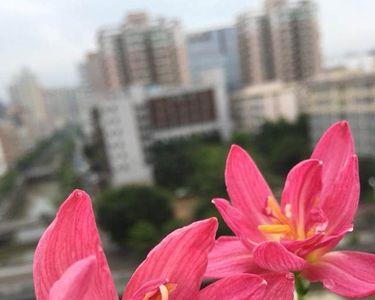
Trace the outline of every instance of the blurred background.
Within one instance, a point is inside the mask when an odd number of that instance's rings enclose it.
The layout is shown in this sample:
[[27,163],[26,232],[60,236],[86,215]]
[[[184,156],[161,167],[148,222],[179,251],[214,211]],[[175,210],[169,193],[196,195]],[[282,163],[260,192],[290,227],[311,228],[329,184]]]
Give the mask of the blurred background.
[[[375,29],[373,17],[375,2],[371,0],[325,0],[307,1],[267,0],[247,1],[233,0],[211,1],[147,0],[77,1],[12,0],[0,2],[0,299],[19,300],[33,299],[32,256],[39,237],[52,219],[58,207],[74,188],[83,188],[92,195],[96,214],[108,258],[120,292],[140,259],[168,232],[191,221],[217,214],[211,203],[212,197],[226,197],[224,182],[224,164],[231,143],[239,144],[249,151],[276,193],[280,193],[287,172],[293,165],[309,156],[312,148],[324,130],[337,120],[345,119],[350,122],[360,160],[361,198],[354,231],[338,247],[375,252]],[[314,285],[311,299],[343,299],[321,291],[319,285]],[[218,234],[230,234],[228,228],[222,223]]]

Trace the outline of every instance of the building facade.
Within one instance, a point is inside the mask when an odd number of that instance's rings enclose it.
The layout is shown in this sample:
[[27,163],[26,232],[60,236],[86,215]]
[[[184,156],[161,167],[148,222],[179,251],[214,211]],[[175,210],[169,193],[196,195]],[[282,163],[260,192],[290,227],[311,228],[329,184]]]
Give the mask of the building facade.
[[83,62],[79,66],[79,72],[82,89],[89,94],[104,94],[109,92],[109,88],[107,84],[107,79],[104,70],[105,69],[103,60],[100,52],[91,52],[87,53]]
[[116,186],[124,184],[152,184],[152,170],[151,166],[147,164],[146,158],[146,154],[143,148],[142,134],[137,115],[137,95],[129,93],[121,93],[109,100],[101,102],[98,106],[98,119],[105,147],[104,151],[109,166],[110,182],[111,186]]
[[238,45],[240,61],[241,76],[243,84],[248,85],[254,85],[274,79],[273,65],[272,48],[271,48],[265,44],[270,44],[270,33],[266,15],[259,12],[251,12],[253,11],[240,14],[237,18]]
[[283,119],[292,122],[296,120],[300,112],[299,102],[302,92],[301,88],[298,85],[288,84],[280,82],[274,82],[255,86],[250,86],[240,90],[234,94],[231,100],[233,117],[235,128],[240,131],[246,131],[255,132],[266,122],[274,122]]
[[311,138],[315,143],[327,127],[337,121],[345,119],[349,121],[355,139],[356,149],[359,155],[375,157],[375,73],[356,72],[344,70],[339,70],[334,72],[323,74],[313,80],[308,81],[306,88],[307,94],[305,111],[309,114]]
[[103,77],[103,81],[106,92],[117,91],[125,84],[124,71],[122,62],[121,58],[122,54],[121,35],[121,31],[119,27],[107,27],[109,28],[104,28],[98,31],[97,36],[98,53],[100,62],[99,68]]
[[280,80],[287,81],[293,81],[304,80],[312,77],[321,71],[321,59],[320,40],[318,23],[316,13],[317,8],[312,1],[299,1],[294,3],[282,6],[278,6],[269,12],[269,16],[271,32],[273,55],[275,70],[275,77]]
[[274,80],[288,81],[302,81],[319,73],[321,69],[321,60],[320,37],[316,12],[316,6],[313,1],[305,0],[293,2],[283,1],[266,1],[264,10],[260,12],[246,12],[239,15],[237,19],[237,26],[238,34],[241,72],[243,81],[245,85],[252,85]]
[[187,46],[190,75],[192,82],[199,82],[202,73],[215,69],[222,69],[225,74],[228,90],[233,90],[239,88],[241,84],[240,68],[239,61],[237,31],[235,27],[229,26],[216,29],[203,31],[192,33],[187,36]]

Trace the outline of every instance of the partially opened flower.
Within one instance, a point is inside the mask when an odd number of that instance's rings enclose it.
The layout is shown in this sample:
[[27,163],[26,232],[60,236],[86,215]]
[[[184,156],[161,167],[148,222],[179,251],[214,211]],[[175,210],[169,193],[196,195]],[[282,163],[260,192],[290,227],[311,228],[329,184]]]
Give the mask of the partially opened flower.
[[310,159],[297,164],[287,176],[280,205],[276,200],[267,184],[250,156],[238,146],[232,146],[227,161],[225,176],[227,189],[231,202],[221,199],[215,199],[214,203],[228,225],[237,236],[220,238],[210,256],[206,276],[216,278],[224,277],[244,273],[259,273],[268,281],[266,299],[293,299],[294,279],[293,272],[311,281],[321,281],[326,288],[338,294],[349,297],[364,297],[375,293],[375,255],[360,252],[342,251],[330,252],[339,242],[347,232],[352,230],[353,218],[357,209],[359,197],[358,163],[349,126],[345,120],[332,125],[319,141]]
[[[77,190],[71,194],[61,207],[55,219],[43,235],[36,250],[34,260],[34,281],[36,297],[40,300],[111,300],[119,299],[101,244],[95,222],[90,199],[88,195],[82,191]],[[153,249],[131,278],[124,292],[122,300],[161,300],[174,299],[178,300],[205,299],[262,299],[266,286],[265,281],[257,275],[242,274],[220,280],[200,291],[200,287],[207,264],[207,257],[214,244],[217,222],[215,218],[200,221],[175,231],[169,235],[157,246]]]

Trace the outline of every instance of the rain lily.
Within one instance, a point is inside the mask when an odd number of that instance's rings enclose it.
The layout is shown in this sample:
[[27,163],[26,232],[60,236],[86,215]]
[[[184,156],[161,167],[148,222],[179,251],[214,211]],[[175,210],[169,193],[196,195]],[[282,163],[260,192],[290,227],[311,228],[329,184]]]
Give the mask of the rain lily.
[[[89,196],[83,191],[75,190],[61,206],[55,219],[42,236],[36,250],[34,260],[34,283],[37,300],[118,300],[118,295],[100,241]],[[202,279],[207,266],[208,254],[214,245],[217,222],[216,218],[212,218],[194,223],[171,233],[154,248],[132,276],[123,294],[122,300],[173,300],[212,299],[229,300],[262,299],[266,286],[265,280],[258,276],[249,274],[237,274],[218,281],[200,291]]]
[[238,146],[232,146],[227,161],[225,175],[227,189],[231,202],[217,198],[213,202],[236,237],[223,237],[218,239],[213,250],[209,256],[209,263],[206,276],[212,278],[219,278],[246,273],[260,274],[267,282],[266,299],[293,299],[294,283],[294,274],[312,282],[322,282],[325,287],[333,292],[346,297],[366,297],[375,293],[375,254],[350,251],[331,251],[353,227],[353,219],[358,206],[359,190],[358,162],[355,153],[353,140],[348,123],[343,121],[335,124],[328,129],[317,144],[310,159],[303,161],[295,166],[288,174],[279,205],[251,157]]

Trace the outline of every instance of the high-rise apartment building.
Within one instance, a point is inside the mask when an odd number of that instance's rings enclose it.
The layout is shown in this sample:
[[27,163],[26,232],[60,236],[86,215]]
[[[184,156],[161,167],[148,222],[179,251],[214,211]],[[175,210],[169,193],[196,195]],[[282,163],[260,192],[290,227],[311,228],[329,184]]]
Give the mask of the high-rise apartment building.
[[187,81],[188,77],[185,41],[180,24],[175,20],[169,20],[164,18],[152,19],[145,13],[129,14],[122,26],[121,32],[124,68],[126,76],[127,83],[132,84],[136,83],[166,85],[183,83]]
[[201,78],[201,74],[210,70],[218,69],[222,69],[225,76],[228,89],[233,90],[239,88],[241,84],[240,68],[239,61],[238,48],[237,31],[235,27],[230,26],[192,33],[187,36],[187,41],[188,57],[190,74],[192,82],[198,82]]
[[270,0],[265,2],[265,9],[261,12],[247,12],[239,15],[237,19],[237,26],[239,38],[240,63],[243,82],[249,85],[255,84],[276,79],[284,81],[297,81],[304,80],[313,76],[319,72],[321,67],[321,56],[319,32],[315,3],[309,0],[302,0],[290,3],[286,0]]
[[121,58],[122,54],[121,35],[120,28],[116,27],[109,27],[104,29],[99,30],[97,34],[97,43],[100,50],[98,54],[101,65],[98,67],[101,69],[103,78],[104,86],[107,91],[118,91],[125,82],[124,76],[124,72]]
[[84,91],[88,93],[92,93],[97,94],[105,93],[109,91],[109,88],[107,84],[107,79],[104,72],[104,61],[100,52],[89,52],[86,56],[84,62],[79,66],[79,70],[81,81],[81,85]]
[[316,13],[316,5],[311,1],[299,1],[294,3],[278,7],[269,12],[269,16],[272,40],[272,44],[275,73],[276,78],[286,81],[290,81],[303,80],[311,77],[319,73],[321,69],[321,57],[319,31]]
[[310,134],[315,143],[327,127],[339,120],[348,120],[354,135],[356,144],[356,149],[359,155],[375,157],[375,72],[368,73],[360,71],[336,70],[331,72],[323,74],[307,82],[306,87],[307,94],[305,111],[309,114],[310,126]]
[[253,84],[257,84],[274,79],[274,75],[273,62],[269,23],[266,15],[258,12],[247,12],[238,16],[237,20],[238,42],[240,61],[242,81],[245,85]]
[[83,68],[86,72],[81,72],[85,81],[91,85],[91,90],[95,92],[107,91],[118,91],[126,87],[134,84],[149,85],[174,85],[188,82],[189,78],[185,40],[181,27],[178,21],[162,18],[151,18],[147,13],[142,12],[129,14],[121,25],[101,29],[98,33],[97,39],[98,51],[88,56]]

